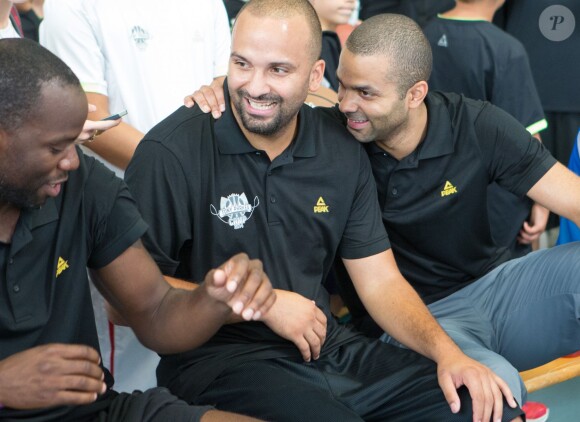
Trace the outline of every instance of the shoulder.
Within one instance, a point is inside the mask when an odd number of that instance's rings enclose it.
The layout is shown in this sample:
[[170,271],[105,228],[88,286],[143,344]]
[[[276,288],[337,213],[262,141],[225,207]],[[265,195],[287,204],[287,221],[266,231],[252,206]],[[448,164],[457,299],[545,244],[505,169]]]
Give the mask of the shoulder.
[[210,114],[203,113],[197,105],[189,109],[183,105],[152,128],[144,137],[143,141],[159,143],[171,149],[178,149],[182,146],[201,139],[203,134],[212,128],[211,122],[212,118]]

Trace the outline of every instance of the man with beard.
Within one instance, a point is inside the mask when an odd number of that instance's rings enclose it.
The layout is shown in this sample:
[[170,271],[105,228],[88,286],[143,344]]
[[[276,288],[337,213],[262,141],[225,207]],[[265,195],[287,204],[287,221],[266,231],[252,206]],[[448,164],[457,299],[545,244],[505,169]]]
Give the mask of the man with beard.
[[[78,148],[80,134],[86,140],[86,131],[81,132],[87,115],[87,100],[75,75],[61,60],[33,41],[18,39],[2,39],[0,45],[0,209],[0,419],[4,421],[223,421],[249,421],[254,419],[189,405],[162,388],[120,394],[112,390],[113,380],[109,372],[102,367],[88,285],[87,265],[93,274],[92,280],[134,330],[143,344],[161,353],[175,353],[196,347],[212,335],[232,314],[232,308],[246,316],[266,315],[275,299],[271,286],[258,261],[250,261],[243,253],[230,259],[222,266],[208,273],[202,286],[193,292],[170,288],[138,239],[147,230],[124,183],[97,161],[82,154]],[[105,125],[93,125],[101,130]]]
[[[485,102],[471,100],[455,94],[428,92],[427,82],[431,68],[431,48],[420,28],[410,19],[400,15],[379,15],[365,21],[350,35],[342,52],[337,74],[340,81],[339,107],[332,109],[316,108],[314,113],[342,121],[354,137],[365,145],[377,184],[380,209],[399,268],[427,304],[442,326],[468,355],[486,364],[508,382],[519,403],[525,402],[526,391],[518,372],[573,352],[580,347],[579,313],[580,309],[580,242],[533,253],[513,261],[507,249],[493,242],[487,210],[487,187],[492,181],[520,196],[526,195],[547,208],[580,223],[580,179],[554,160],[539,142],[532,142],[525,128],[505,112]],[[355,299],[362,294],[353,279],[356,291],[349,282],[343,296],[353,314],[372,323],[375,318],[362,297],[362,304]],[[224,102],[221,93],[206,87],[195,94],[195,101],[204,109],[217,111]],[[398,336],[387,330],[389,343]]]
[[[227,109],[219,121],[197,109],[181,108],[146,134],[127,169],[126,178],[144,216],[151,226],[144,240],[162,272],[186,288],[221,257],[240,250],[261,259],[277,290],[277,301],[262,322],[242,322],[223,327],[209,342],[188,353],[163,355],[157,372],[160,383],[191,403],[215,403],[218,407],[276,421],[317,420],[357,421],[368,420],[483,420],[512,419],[522,412],[502,404],[502,392],[512,407],[516,405],[502,380],[485,367],[466,357],[444,333],[397,269],[381,219],[371,169],[364,149],[336,121],[319,115],[303,104],[309,90],[317,90],[325,68],[320,58],[321,30],[317,15],[307,0],[250,0],[239,15],[234,26],[226,92]],[[364,302],[379,325],[413,349],[435,361],[437,365],[417,353],[363,337],[349,328],[339,326],[329,313],[329,295],[321,285],[337,253],[341,256]]]

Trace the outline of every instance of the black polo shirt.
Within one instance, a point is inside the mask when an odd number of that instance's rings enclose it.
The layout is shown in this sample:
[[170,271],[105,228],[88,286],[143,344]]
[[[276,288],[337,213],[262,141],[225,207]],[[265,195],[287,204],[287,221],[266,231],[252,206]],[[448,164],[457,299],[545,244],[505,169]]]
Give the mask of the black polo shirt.
[[472,100],[455,94],[432,92],[427,95],[428,123],[426,138],[412,154],[398,161],[374,144],[367,146],[377,184],[384,222],[400,269],[427,303],[440,299],[472,282],[509,258],[506,249],[495,244],[491,236],[487,202],[487,187],[492,181],[518,196],[523,196],[556,162],[540,142],[531,142],[531,136],[513,117],[490,103]]
[[[264,151],[256,150],[244,137],[230,109],[217,121],[197,108],[190,109],[182,107],[150,131],[141,142],[126,172],[126,179],[150,228],[145,238],[146,244],[164,274],[201,282],[207,272],[240,251],[261,260],[274,287],[295,292],[313,300],[329,315],[329,298],[322,284],[336,254],[351,259],[367,257],[386,250],[389,244],[378,207],[376,189],[367,155],[361,145],[348,134],[340,123],[327,116],[318,115],[311,107],[303,106],[299,114],[297,134],[292,144],[272,162]],[[261,322],[246,322],[223,327],[209,342],[192,352],[176,356],[164,356],[158,370],[158,377],[162,385],[179,373],[182,366],[196,365],[197,380],[191,380],[191,389],[203,389],[204,380],[210,382],[225,365],[243,360],[283,356],[301,359],[296,346],[276,335]],[[322,351],[336,347],[354,335],[339,327],[330,319],[327,340]]]
[[[51,343],[84,344],[99,350],[98,342],[86,268],[100,268],[111,262],[137,240],[146,231],[146,225],[141,218],[125,184],[101,164],[90,157],[85,157],[79,150],[80,168],[76,171],[69,173],[69,178],[58,197],[48,199],[42,207],[23,210],[16,227],[11,244],[0,244],[0,360],[19,352],[40,345]],[[11,416],[30,417],[36,416],[41,420],[63,420],[72,409],[60,407],[48,410],[22,411],[0,410],[0,419]],[[110,374],[105,369],[109,387],[113,383]]]
[[[466,20],[435,17],[423,28],[433,50],[433,69],[429,82],[430,89],[462,94],[469,98],[488,101],[508,112],[533,134],[545,129],[547,125],[531,71],[527,54],[522,44],[516,39],[489,22],[481,20]],[[518,243],[517,237],[524,221],[528,218],[533,201],[528,198],[518,198],[494,184],[490,189],[489,210],[493,236],[499,245],[508,246],[514,257],[522,256],[531,251],[531,246]]]

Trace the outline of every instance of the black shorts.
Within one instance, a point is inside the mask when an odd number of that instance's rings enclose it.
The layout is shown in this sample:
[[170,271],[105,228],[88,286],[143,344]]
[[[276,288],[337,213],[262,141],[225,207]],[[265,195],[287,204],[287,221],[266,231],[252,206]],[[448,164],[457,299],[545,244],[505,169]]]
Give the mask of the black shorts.
[[[218,408],[276,422],[325,421],[472,421],[472,405],[468,390],[460,387],[461,412],[453,415],[438,384],[435,364],[417,353],[367,338],[360,338],[321,356],[319,360],[310,363],[296,362],[282,358],[258,360],[230,366],[198,397],[190,397],[175,384],[169,387],[186,400],[197,404],[210,403]],[[522,414],[521,409],[511,409],[504,401],[504,420],[510,420]]]

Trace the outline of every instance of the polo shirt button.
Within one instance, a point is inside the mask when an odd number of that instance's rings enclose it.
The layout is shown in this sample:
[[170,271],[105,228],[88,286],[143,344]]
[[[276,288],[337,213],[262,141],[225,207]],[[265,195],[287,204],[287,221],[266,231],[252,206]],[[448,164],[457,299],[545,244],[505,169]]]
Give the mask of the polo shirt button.
[[277,199],[275,195],[271,195],[270,198],[270,202],[273,203],[273,204],[277,202]]
[[13,291],[16,293],[17,293],[21,290],[20,289],[19,285],[14,285],[13,287]]
[[393,188],[392,190],[392,194],[393,196],[397,196],[398,194],[398,190],[397,188]]
[[255,154],[258,156],[261,155],[261,154],[258,150]]
[[268,171],[267,174],[269,176],[273,175],[272,174],[272,171]]
[[14,261],[13,258],[10,258],[8,262],[9,264],[13,264]]

